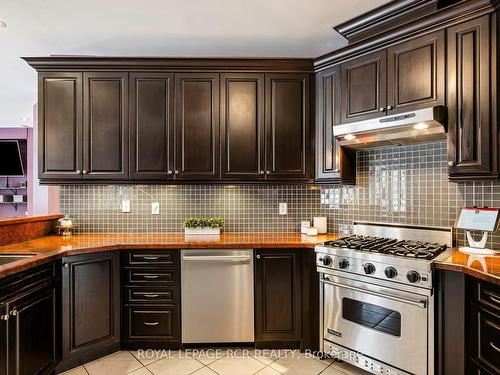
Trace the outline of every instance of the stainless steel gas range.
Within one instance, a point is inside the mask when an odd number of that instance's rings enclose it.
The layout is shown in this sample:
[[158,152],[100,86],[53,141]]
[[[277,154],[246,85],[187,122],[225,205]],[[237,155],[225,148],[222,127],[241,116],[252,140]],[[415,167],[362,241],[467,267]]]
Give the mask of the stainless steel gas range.
[[403,374],[434,375],[434,308],[432,262],[449,256],[452,239],[452,228],[435,228],[361,222],[354,222],[353,236],[345,237],[316,246],[317,270],[320,274],[320,330],[321,350],[372,373],[388,375]]

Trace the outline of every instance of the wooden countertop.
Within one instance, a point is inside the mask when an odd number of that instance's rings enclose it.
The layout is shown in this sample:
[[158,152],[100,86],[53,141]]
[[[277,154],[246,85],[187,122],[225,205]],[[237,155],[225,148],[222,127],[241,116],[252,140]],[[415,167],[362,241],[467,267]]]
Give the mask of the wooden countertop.
[[29,241],[12,244],[0,247],[0,253],[34,253],[38,255],[4,265],[0,265],[0,278],[8,276],[56,259],[65,256],[111,250],[130,249],[153,249],[218,248],[308,248],[313,249],[316,244],[340,237],[335,234],[329,234],[314,236],[301,235],[300,233],[283,233],[263,232],[261,233],[224,233],[219,236],[204,236],[196,235],[186,236],[182,233],[145,233],[123,234],[79,234],[66,239],[60,236],[47,236]]
[[497,285],[500,285],[500,255],[490,256],[482,256],[463,253],[457,249],[450,257],[443,261],[434,263],[434,268],[458,272],[462,272],[472,276]]

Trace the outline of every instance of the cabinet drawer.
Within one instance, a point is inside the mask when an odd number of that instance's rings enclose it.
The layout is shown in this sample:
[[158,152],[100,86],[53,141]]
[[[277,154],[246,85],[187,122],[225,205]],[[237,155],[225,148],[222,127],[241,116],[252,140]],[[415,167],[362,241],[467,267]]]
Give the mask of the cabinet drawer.
[[477,302],[482,306],[493,312],[500,313],[500,289],[494,285],[489,284],[481,282],[477,282],[475,289],[476,297]]
[[125,315],[126,336],[130,339],[158,339],[172,341],[178,341],[180,338],[180,323],[179,306],[171,306],[163,308],[149,308],[151,307],[139,308],[131,307],[125,309]]
[[153,249],[151,250],[133,250],[127,251],[124,255],[124,265],[144,265],[167,266],[174,266],[180,264],[179,250],[157,250]]
[[137,284],[135,285],[144,284],[178,284],[180,280],[180,270],[176,269],[160,269],[162,270],[154,269],[145,269],[134,268],[132,269],[126,269],[124,270],[126,274],[124,278],[125,282],[129,284]]
[[474,359],[483,366],[495,373],[500,373],[500,316],[492,314],[480,308],[473,307],[472,312],[474,315],[471,323],[477,328],[477,333],[473,332],[473,341],[471,349],[471,353]]
[[159,303],[168,304],[172,304],[179,303],[180,299],[179,291],[179,287],[175,286],[171,286],[167,287],[124,287],[124,295],[125,303],[132,304],[136,303],[145,304],[161,304]]

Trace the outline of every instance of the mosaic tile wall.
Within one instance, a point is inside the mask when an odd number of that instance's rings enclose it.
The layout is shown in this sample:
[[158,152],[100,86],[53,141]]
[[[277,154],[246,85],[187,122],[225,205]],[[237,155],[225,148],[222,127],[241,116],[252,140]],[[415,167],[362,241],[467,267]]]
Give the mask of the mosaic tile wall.
[[[356,186],[322,186],[320,191],[318,187],[294,186],[263,186],[241,185],[231,187],[207,185],[203,186],[62,186],[61,191],[61,211],[74,218],[81,232],[162,232],[179,231],[182,220],[188,216],[223,216],[226,222],[225,231],[249,232],[254,231],[298,231],[300,221],[321,215],[328,216],[329,232],[349,232],[353,220],[366,220],[380,222],[399,222],[409,224],[439,226],[452,226],[462,206],[475,206],[500,207],[500,182],[481,182],[451,183],[447,181],[446,158],[446,142],[440,141],[427,144],[376,148],[358,152],[358,173]],[[131,213],[121,213],[121,199],[131,199]],[[491,247],[500,248],[500,233],[496,232],[489,240]],[[288,203],[288,215],[278,215],[278,205],[281,201]],[[151,215],[151,204],[154,200],[160,202],[160,215]],[[457,238],[462,244],[464,233],[458,233]]]

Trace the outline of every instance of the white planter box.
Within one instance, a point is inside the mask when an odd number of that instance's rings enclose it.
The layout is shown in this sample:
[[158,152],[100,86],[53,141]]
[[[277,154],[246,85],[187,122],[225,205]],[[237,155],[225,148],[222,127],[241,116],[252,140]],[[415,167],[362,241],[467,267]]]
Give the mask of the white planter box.
[[184,228],[185,234],[186,235],[220,235],[220,228],[202,227],[198,227],[200,228]]

